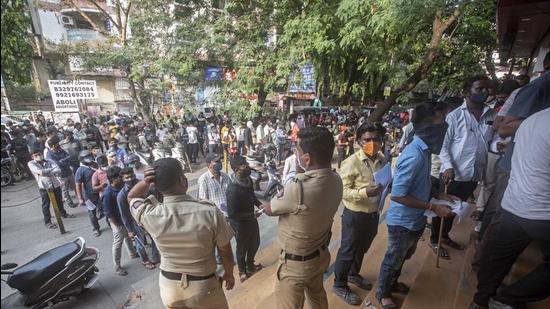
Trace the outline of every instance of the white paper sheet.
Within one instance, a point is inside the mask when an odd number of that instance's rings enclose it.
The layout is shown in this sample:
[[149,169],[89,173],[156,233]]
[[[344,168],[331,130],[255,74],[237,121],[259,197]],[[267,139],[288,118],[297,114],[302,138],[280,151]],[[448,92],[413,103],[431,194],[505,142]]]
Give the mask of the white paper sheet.
[[[433,204],[441,204],[450,206],[452,210],[452,212],[456,214],[457,219],[457,223],[463,222],[461,221],[468,216],[471,210],[469,204],[465,202],[460,201],[456,201],[453,203],[444,200],[440,200],[433,198],[429,201]],[[426,210],[424,214],[425,216],[430,217],[434,217],[438,216],[432,211],[428,210]]]
[[86,208],[91,211],[95,209],[96,209],[97,206],[92,202],[90,200],[86,200],[85,203]]

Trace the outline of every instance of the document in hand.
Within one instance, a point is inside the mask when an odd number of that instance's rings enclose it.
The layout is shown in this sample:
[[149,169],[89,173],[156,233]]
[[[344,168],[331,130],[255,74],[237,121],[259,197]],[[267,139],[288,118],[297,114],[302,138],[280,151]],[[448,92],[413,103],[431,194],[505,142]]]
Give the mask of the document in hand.
[[383,168],[373,173],[374,180],[376,184],[380,184],[382,187],[382,192],[380,200],[379,208],[379,212],[381,212],[385,202],[386,198],[389,193],[389,184],[391,183],[392,179],[391,171],[391,167],[390,163],[387,163]]
[[86,200],[85,203],[86,208],[91,211],[95,209],[96,209],[97,206],[91,201],[90,200]]
[[[456,214],[457,218],[457,223],[461,223],[460,222],[469,215],[471,209],[470,208],[468,203],[460,201],[450,202],[444,200],[440,200],[433,198],[429,201],[433,204],[441,204],[450,206],[452,210],[452,212]],[[433,211],[427,210],[424,213],[425,216],[430,217],[435,217],[437,216]]]
[[392,180],[391,169],[390,163],[387,163],[384,167],[377,171],[373,173],[373,176],[376,184],[380,184],[384,189]]

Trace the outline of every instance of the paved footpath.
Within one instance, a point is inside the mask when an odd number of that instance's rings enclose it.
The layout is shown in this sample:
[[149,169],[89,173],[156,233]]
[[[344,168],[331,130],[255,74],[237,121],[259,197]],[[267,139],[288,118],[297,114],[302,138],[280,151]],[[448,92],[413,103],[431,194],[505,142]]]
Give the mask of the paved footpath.
[[[80,236],[84,237],[88,246],[99,248],[100,257],[97,265],[100,271],[100,278],[93,288],[80,296],[55,306],[56,309],[78,308],[82,309],[137,308],[151,309],[163,308],[157,293],[146,293],[150,295],[155,295],[154,299],[141,299],[135,304],[136,297],[130,297],[135,289],[142,291],[152,289],[158,290],[158,267],[154,270],[147,270],[141,264],[139,259],[130,260],[124,247],[122,257],[122,265],[128,270],[128,275],[123,277],[115,274],[112,259],[112,233],[103,218],[100,223],[102,233],[100,237],[94,238],[86,210],[81,207],[73,209],[67,208],[68,212],[75,214],[76,218],[63,220],[67,233],[60,235],[59,229],[51,230],[44,227],[41,211],[41,202],[35,181],[25,181],[1,189],[1,263],[14,262],[21,265],[31,260],[47,250],[73,240]],[[276,236],[276,218],[261,216],[260,221],[261,245],[260,250],[272,242]],[[207,170],[203,164],[194,167],[195,172],[187,174],[190,187],[189,193],[195,197],[197,189],[197,178]],[[15,291],[2,282],[1,287],[1,298],[8,296]],[[134,299],[133,304],[127,304],[130,298]],[[56,218],[51,218],[54,223]]]

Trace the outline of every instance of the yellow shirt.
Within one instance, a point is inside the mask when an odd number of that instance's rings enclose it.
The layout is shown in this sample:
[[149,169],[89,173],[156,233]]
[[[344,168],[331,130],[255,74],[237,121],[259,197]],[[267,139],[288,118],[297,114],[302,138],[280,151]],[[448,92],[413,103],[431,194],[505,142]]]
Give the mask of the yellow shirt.
[[386,160],[382,154],[378,153],[374,160],[368,158],[361,149],[342,162],[340,174],[343,184],[343,204],[350,210],[358,212],[372,213],[378,211],[380,196],[376,197],[367,197],[366,188],[375,185],[374,180],[373,173],[380,169],[386,164]]

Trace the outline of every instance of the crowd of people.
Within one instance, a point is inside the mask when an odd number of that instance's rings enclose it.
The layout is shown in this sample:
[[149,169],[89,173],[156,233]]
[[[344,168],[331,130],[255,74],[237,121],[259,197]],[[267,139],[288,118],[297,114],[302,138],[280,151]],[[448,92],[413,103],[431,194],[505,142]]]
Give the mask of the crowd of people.
[[[334,215],[343,202],[341,241],[334,267],[335,276],[332,292],[348,304],[360,305],[362,300],[349,284],[365,290],[373,289],[373,283],[360,275],[364,257],[377,235],[380,216],[383,209],[381,184],[375,182],[374,175],[396,156],[390,200],[385,217],[388,233],[387,250],[380,266],[376,297],[385,309],[397,308],[392,293],[409,293],[409,287],[398,280],[405,262],[414,255],[418,242],[427,227],[431,230],[430,246],[441,259],[452,259],[453,250],[464,250],[466,246],[451,239],[455,214],[446,202],[469,201],[479,187],[473,219],[477,221],[478,246],[474,262],[478,278],[478,288],[470,308],[520,308],[523,304],[549,297],[550,275],[550,82],[550,58],[547,54],[544,63],[545,73],[532,81],[524,76],[503,81],[497,85],[486,76],[475,76],[465,81],[462,89],[463,103],[457,107],[443,102],[427,102],[416,106],[411,114],[389,113],[380,124],[367,121],[367,114],[334,110],[329,113],[291,115],[286,120],[267,117],[235,123],[226,115],[207,119],[201,114],[184,118],[157,115],[148,123],[139,115],[131,117],[116,114],[87,119],[81,124],[70,121],[62,125],[39,119],[33,124],[26,122],[19,128],[12,124],[2,128],[3,152],[13,154],[23,169],[36,179],[42,200],[43,221],[50,230],[57,227],[51,222],[49,192],[53,190],[63,218],[75,217],[63,207],[86,207],[94,236],[101,236],[100,220],[104,217],[113,234],[113,262],[117,275],[128,274],[121,264],[121,249],[124,242],[131,258],[140,258],[145,268],[152,269],[160,262],[161,301],[169,308],[208,306],[218,308],[228,307],[216,274],[216,262],[222,265],[227,290],[234,286],[233,269],[234,260],[230,240],[236,238],[236,258],[240,282],[245,281],[263,268],[254,261],[260,242],[260,230],[257,218],[261,215],[278,216],[278,238],[281,248],[275,291],[277,308],[302,308],[306,301],[314,308],[328,308],[322,277],[330,262],[329,246]],[[277,148],[276,160],[283,169],[284,190],[271,200],[262,202],[256,197],[250,176],[251,169],[245,157],[268,143]],[[174,157],[148,161],[138,155],[159,147],[170,149],[179,144],[185,149],[189,164],[197,164],[202,156],[207,170],[198,178],[198,195],[190,197],[183,164]],[[539,244],[544,261],[530,273],[509,286],[501,286],[502,282],[519,255],[532,241]],[[230,169],[223,169],[223,153],[229,158]],[[425,211],[436,213],[429,225]],[[146,248],[148,241],[152,248],[150,258]],[[337,165],[332,167],[335,150]]]

